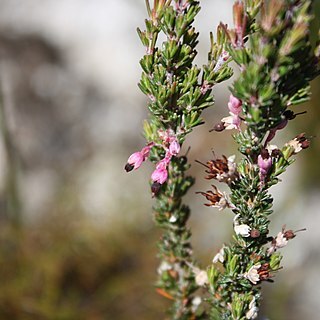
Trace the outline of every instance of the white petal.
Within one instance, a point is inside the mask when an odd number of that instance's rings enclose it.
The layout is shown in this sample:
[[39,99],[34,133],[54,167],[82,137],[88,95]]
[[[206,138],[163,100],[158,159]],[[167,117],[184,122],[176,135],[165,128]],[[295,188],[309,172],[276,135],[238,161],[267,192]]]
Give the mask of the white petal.
[[195,279],[197,285],[202,286],[203,286],[209,282],[208,280],[208,276],[206,271],[202,270],[194,270],[195,274],[196,274]]
[[224,261],[224,247],[222,247],[219,252],[215,255],[212,261],[213,263],[217,263],[219,260],[222,264]]
[[250,235],[251,228],[247,225],[246,224],[242,224],[240,225],[236,225],[234,226],[234,230],[237,235],[241,235],[243,237],[249,237]]
[[258,284],[257,283],[260,279],[258,272],[261,266],[261,264],[259,264],[252,266],[244,275],[244,277],[248,279],[248,280],[254,284]]

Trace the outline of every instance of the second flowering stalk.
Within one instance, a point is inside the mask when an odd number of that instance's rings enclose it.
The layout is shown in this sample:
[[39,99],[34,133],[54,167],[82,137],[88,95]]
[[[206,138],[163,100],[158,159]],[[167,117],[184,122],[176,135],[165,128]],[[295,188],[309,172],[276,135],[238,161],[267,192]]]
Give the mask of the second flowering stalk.
[[[276,237],[269,235],[270,216],[272,212],[273,199],[269,192],[270,187],[278,183],[279,177],[293,162],[293,156],[309,146],[310,142],[305,134],[300,134],[281,147],[271,144],[278,131],[284,129],[290,121],[303,112],[295,113],[291,108],[309,99],[310,91],[309,81],[320,74],[319,57],[319,47],[314,51],[309,42],[310,1],[289,0],[285,1],[272,0],[261,5],[261,13],[256,22],[256,31],[248,37],[247,45],[238,40],[237,34],[246,34],[248,17],[244,7],[253,1],[236,1],[234,8],[235,30],[224,29],[230,41],[229,53],[240,68],[241,73],[231,88],[231,94],[228,106],[230,114],[214,127],[215,132],[227,129],[236,129],[237,133],[233,136],[243,157],[231,172],[226,157],[211,160],[206,163],[208,178],[228,183],[230,194],[227,207],[231,208],[235,215],[233,220],[234,240],[230,245],[224,245],[214,258],[208,273],[212,302],[211,319],[257,319],[262,294],[261,282],[271,282],[279,269],[282,256],[279,251],[296,235],[296,231],[288,230],[283,227]],[[203,194],[209,202],[209,206],[217,206],[217,200],[220,195],[218,189],[214,189]],[[231,175],[232,179],[226,180],[218,178]]]

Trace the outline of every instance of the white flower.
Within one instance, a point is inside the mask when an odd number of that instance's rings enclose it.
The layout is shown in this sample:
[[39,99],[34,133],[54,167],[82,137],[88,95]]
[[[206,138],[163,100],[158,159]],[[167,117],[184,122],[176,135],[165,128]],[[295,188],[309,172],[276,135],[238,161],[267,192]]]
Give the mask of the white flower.
[[251,227],[245,224],[243,224],[239,225],[238,220],[237,220],[240,215],[241,214],[237,214],[234,218],[233,220],[234,224],[234,230],[237,235],[241,235],[243,237],[249,237],[250,235]]
[[233,174],[236,170],[236,166],[237,166],[235,162],[235,158],[236,156],[234,155],[232,155],[227,158],[228,162],[228,165],[229,175]]
[[167,262],[166,261],[162,261],[162,262],[158,268],[157,271],[160,276],[163,272],[164,272],[172,269],[172,265],[171,265]]
[[234,226],[234,230],[236,234],[241,236],[244,237],[249,237],[250,235],[251,228],[247,225],[246,224],[242,224],[240,225],[236,225]]
[[222,264],[224,261],[224,247],[225,249],[224,245],[220,250],[214,257],[212,261],[213,263],[217,263],[219,260]]
[[267,254],[270,255],[276,251],[276,247],[275,246],[271,246],[271,247],[267,249]]
[[193,271],[195,275],[195,281],[198,286],[204,286],[204,285],[209,283],[208,278],[207,272],[205,270],[201,270],[195,267]]
[[204,286],[204,285],[209,283],[207,272],[205,270],[201,270],[201,269],[195,266],[190,263],[186,262],[189,267],[190,267],[193,272],[195,276],[195,281],[198,286]]
[[255,301],[255,297],[253,297],[249,305],[249,309],[247,313],[246,314],[246,318],[249,319],[255,319],[258,315],[258,310],[259,310],[257,306],[256,305]]
[[222,118],[221,121],[223,123],[226,130],[238,129],[239,130],[240,128],[241,120],[239,116],[231,113],[230,114],[229,112],[230,116]]
[[228,170],[227,171],[219,169],[217,170],[220,171],[216,174],[215,179],[216,179],[220,182],[229,182],[229,181],[234,179],[236,171],[235,155],[232,155],[227,158],[219,159],[221,161],[222,159],[223,164],[228,166]]
[[173,215],[172,214],[170,218],[169,219],[170,224],[171,223],[175,223],[177,221],[177,217]]
[[302,150],[302,146],[300,142],[299,142],[296,138],[292,140],[285,144],[285,146],[289,146],[293,148],[294,149],[294,153],[297,153],[301,151]]
[[244,277],[248,279],[248,280],[254,284],[258,284],[257,283],[260,279],[258,272],[261,266],[261,264],[256,264],[258,265],[253,265],[244,275]]
[[267,253],[270,255],[276,251],[277,249],[285,247],[288,243],[288,239],[285,236],[284,229],[278,233],[276,237],[272,242],[272,245],[269,249],[268,247]]
[[285,237],[283,232],[281,232],[283,231],[279,232],[275,240],[276,242],[276,247],[278,248],[282,248],[286,246],[288,242],[288,241]]
[[213,207],[217,207],[219,211],[221,211],[228,207],[229,205],[227,198],[227,196],[224,192],[223,195],[220,199],[219,202],[212,206]]
[[195,312],[196,312],[202,301],[201,297],[199,296],[195,296],[192,300],[191,305],[192,303],[192,311]]

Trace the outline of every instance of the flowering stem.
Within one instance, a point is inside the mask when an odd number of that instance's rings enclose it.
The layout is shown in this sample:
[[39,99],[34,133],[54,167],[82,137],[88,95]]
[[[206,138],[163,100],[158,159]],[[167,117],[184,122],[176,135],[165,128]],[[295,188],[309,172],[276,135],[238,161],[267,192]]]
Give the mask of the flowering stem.
[[[297,114],[287,108],[305,101],[309,98],[309,81],[319,74],[319,56],[314,54],[309,42],[310,1],[279,1],[273,0],[261,6],[261,13],[256,22],[256,32],[250,35],[247,47],[235,37],[239,32],[242,21],[246,21],[246,13],[239,9],[240,1],[235,2],[236,30],[225,30],[230,40],[229,53],[240,68],[241,74],[232,86],[229,107],[232,116],[238,117],[240,123],[232,127],[229,119],[224,122],[224,129],[238,128],[239,132],[233,136],[244,158],[236,165],[236,172],[231,175],[229,166],[220,167],[218,159],[207,162],[209,178],[228,183],[231,192],[228,204],[234,213],[234,242],[228,246],[224,246],[214,259],[214,264],[209,270],[210,290],[212,294],[211,319],[256,319],[261,299],[261,282],[265,281],[272,282],[274,275],[280,268],[281,254],[277,251],[286,245],[289,240],[295,237],[296,233],[283,227],[276,237],[269,236],[269,226],[273,200],[269,192],[270,187],[279,182],[278,176],[293,162],[292,156],[309,146],[309,140],[302,133],[281,148],[269,144],[278,131],[285,128],[289,120],[294,119]],[[205,197],[210,201],[216,198],[206,192]],[[227,181],[218,180],[223,175],[231,179]],[[222,264],[223,269],[215,267],[218,261]],[[241,131],[241,122],[247,126]],[[234,108],[241,103],[241,110]],[[247,5],[253,2],[247,0]]]
[[[143,71],[139,85],[140,89],[149,99],[148,108],[151,116],[144,126],[144,133],[148,143],[144,148],[130,156],[125,167],[126,171],[137,170],[147,158],[157,165],[151,176],[151,188],[152,194],[155,199],[154,211],[156,224],[164,231],[158,244],[159,248],[160,267],[158,268],[159,278],[157,285],[158,292],[165,297],[174,301],[171,310],[172,319],[199,319],[204,316],[196,307],[193,294],[198,287],[195,280],[194,269],[190,239],[191,233],[187,226],[190,211],[189,207],[182,203],[182,198],[192,186],[194,179],[186,175],[189,165],[186,156],[180,156],[180,149],[187,135],[197,126],[203,123],[201,116],[202,111],[213,104],[212,87],[228,78],[232,75],[232,70],[227,64],[229,56],[225,50],[225,44],[227,40],[219,26],[215,43],[212,37],[208,63],[201,69],[192,63],[197,53],[195,49],[198,42],[198,34],[192,26],[193,21],[200,9],[199,1],[189,0],[154,0],[153,6],[146,0],[149,17],[146,21],[146,31],[137,30],[142,43],[146,48],[146,53],[140,62]],[[157,45],[158,36],[162,32],[166,38],[160,49]]]

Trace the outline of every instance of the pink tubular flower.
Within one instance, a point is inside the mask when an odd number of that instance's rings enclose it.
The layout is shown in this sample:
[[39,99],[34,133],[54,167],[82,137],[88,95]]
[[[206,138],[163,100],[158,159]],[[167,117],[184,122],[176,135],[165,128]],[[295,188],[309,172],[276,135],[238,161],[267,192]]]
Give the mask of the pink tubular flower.
[[134,168],[135,170],[137,169],[141,166],[142,162],[146,160],[148,157],[151,149],[154,145],[153,141],[139,151],[134,153],[129,157],[125,166],[125,170],[128,172],[133,170]]
[[170,153],[166,154],[165,158],[164,158],[157,163],[156,168],[157,169],[166,169],[166,168],[168,165],[171,159],[171,155],[169,154]]
[[258,164],[260,171],[260,180],[263,181],[267,175],[272,165],[272,159],[269,154],[269,152],[265,149],[263,149],[258,157]]
[[166,168],[166,167],[161,166],[155,170],[154,171],[151,176],[151,178],[153,182],[157,182],[161,184],[162,184],[167,180],[168,176],[168,172]]
[[241,119],[240,118],[238,115],[235,115],[231,113],[229,114],[231,115],[220,120],[223,124],[225,129],[227,130],[236,129],[240,130]]
[[177,140],[173,140],[170,144],[169,149],[170,154],[174,156],[178,155],[178,154],[180,151],[180,145],[178,141]]
[[156,170],[152,173],[151,178],[153,182],[158,182],[156,183],[162,184],[167,180],[168,176],[168,174],[167,167],[171,159],[172,155],[169,151],[168,151],[163,159],[158,162],[156,166]]
[[136,169],[135,170],[139,168],[144,160],[144,156],[143,156],[142,152],[135,152],[128,158],[127,163],[125,167],[125,170],[128,172],[134,169]]
[[230,112],[234,115],[239,115],[241,113],[242,101],[239,99],[235,97],[231,94],[229,98],[228,107]]
[[148,157],[151,149],[154,145],[154,143],[152,142],[150,143],[146,146],[143,148],[142,148],[141,152],[144,158],[144,162]]

